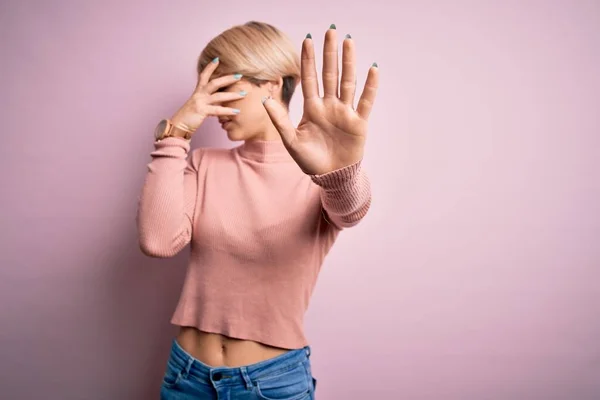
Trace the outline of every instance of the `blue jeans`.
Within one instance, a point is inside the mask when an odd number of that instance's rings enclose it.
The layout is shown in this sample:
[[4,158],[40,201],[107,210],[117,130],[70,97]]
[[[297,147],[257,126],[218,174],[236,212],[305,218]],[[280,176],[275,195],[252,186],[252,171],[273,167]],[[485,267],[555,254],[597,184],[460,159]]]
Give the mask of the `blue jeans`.
[[274,358],[246,366],[233,368],[227,367],[211,367],[192,357],[174,339],[161,390],[161,400],[314,400],[316,381],[312,376],[310,360],[310,346],[290,351]]

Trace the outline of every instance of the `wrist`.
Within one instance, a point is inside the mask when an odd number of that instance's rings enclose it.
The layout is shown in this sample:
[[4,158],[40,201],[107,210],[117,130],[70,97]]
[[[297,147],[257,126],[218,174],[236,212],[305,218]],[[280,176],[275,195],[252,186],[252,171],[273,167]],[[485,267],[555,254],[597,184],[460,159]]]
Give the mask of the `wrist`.
[[173,123],[173,127],[171,129],[171,136],[180,138],[185,139],[186,139],[188,135],[192,132],[191,130],[187,130],[179,126],[175,123]]
[[172,121],[167,119],[164,119],[160,121],[155,130],[155,139],[159,141],[168,137],[175,137],[181,139],[188,140],[188,141],[192,138],[193,131],[186,129],[185,125],[181,124],[175,125]]
[[195,128],[184,122],[186,118],[181,118],[186,116],[184,115],[179,115],[179,113],[177,113],[170,118],[170,121],[174,128],[176,127],[177,128],[182,131],[191,133],[196,131],[197,128]]

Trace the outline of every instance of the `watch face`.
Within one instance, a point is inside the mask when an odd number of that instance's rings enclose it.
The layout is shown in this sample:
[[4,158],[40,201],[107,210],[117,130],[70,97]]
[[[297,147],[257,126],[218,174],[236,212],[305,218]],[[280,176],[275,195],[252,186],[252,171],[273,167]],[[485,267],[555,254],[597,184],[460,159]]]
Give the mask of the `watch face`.
[[157,126],[155,130],[155,139],[159,140],[162,139],[162,138],[165,133],[165,132],[167,125],[167,120],[161,120]]

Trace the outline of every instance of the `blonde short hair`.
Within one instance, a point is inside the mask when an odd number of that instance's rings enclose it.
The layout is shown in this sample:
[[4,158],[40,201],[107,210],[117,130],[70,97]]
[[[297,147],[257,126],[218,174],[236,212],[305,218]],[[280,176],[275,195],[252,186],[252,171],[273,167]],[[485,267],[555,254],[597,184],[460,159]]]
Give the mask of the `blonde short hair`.
[[250,21],[242,25],[238,25],[228,29],[212,39],[203,50],[198,60],[197,70],[199,74],[215,57],[219,57],[219,65],[212,77],[216,77],[236,73],[242,74],[247,80],[256,85],[269,81],[274,81],[283,78],[282,99],[287,108],[300,79],[300,57],[295,47],[288,37],[281,31],[268,23],[254,21]]

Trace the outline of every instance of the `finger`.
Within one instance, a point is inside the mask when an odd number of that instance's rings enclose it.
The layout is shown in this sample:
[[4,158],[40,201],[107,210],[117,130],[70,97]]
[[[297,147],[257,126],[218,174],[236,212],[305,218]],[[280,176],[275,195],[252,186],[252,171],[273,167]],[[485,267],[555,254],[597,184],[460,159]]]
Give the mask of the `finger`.
[[208,101],[209,104],[217,104],[230,101],[238,100],[245,97],[248,94],[244,91],[239,92],[216,92],[209,96]]
[[291,148],[296,138],[296,131],[289,117],[287,110],[278,102],[270,98],[263,99],[263,104],[273,124],[280,134],[285,145]]
[[196,90],[204,86],[209,82],[210,78],[218,66],[219,64],[219,59],[220,58],[216,57],[207,65],[204,68],[201,72],[199,76],[198,82],[196,88]]
[[342,74],[340,88],[340,98],[343,103],[353,106],[356,87],[356,62],[354,41],[352,40],[350,35],[347,35],[343,43],[342,70]]
[[301,85],[304,99],[319,97],[319,91],[318,80],[316,70],[314,51],[314,44],[311,36],[309,33],[303,42],[301,56]]
[[372,67],[369,70],[367,78],[362,94],[358,103],[357,110],[358,114],[364,119],[368,119],[370,113],[375,100],[376,94],[378,88],[379,78],[379,73],[377,63],[373,63]]
[[211,80],[205,85],[203,90],[207,93],[211,94],[215,92],[219,89],[233,84],[241,79],[242,75],[240,74],[233,75],[227,75],[217,78]]
[[220,106],[208,106],[207,109],[207,115],[212,116],[231,116],[239,114],[240,111],[238,109]]
[[322,68],[323,77],[324,97],[338,97],[338,81],[339,77],[338,56],[337,34],[336,33],[335,25],[332,24],[330,28],[325,35],[325,41],[323,51],[323,70]]

